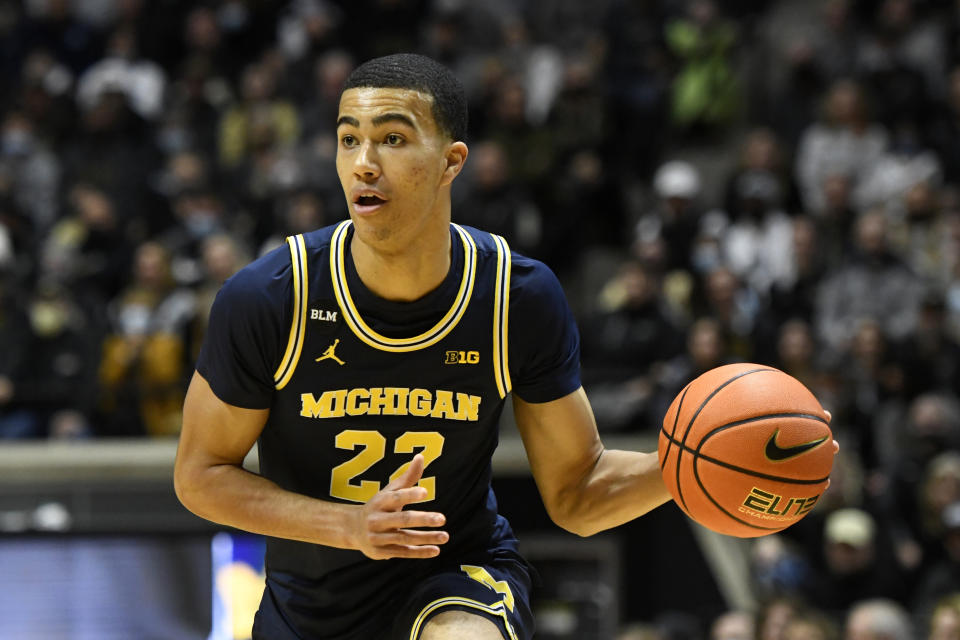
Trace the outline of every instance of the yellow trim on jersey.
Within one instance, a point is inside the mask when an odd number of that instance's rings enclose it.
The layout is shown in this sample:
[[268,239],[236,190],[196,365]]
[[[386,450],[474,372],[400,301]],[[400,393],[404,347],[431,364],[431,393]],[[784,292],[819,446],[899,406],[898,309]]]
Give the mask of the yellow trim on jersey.
[[293,287],[294,289],[293,314],[287,346],[281,363],[274,375],[275,387],[279,390],[284,388],[291,378],[301,355],[303,344],[307,314],[308,298],[308,285],[306,255],[304,240],[302,235],[287,237],[291,258]]
[[497,264],[496,287],[494,297],[493,354],[495,379],[500,397],[504,398],[510,393],[512,386],[508,363],[508,333],[509,300],[511,269],[511,252],[505,239],[500,236],[491,234],[497,248]]
[[415,620],[411,628],[409,640],[418,640],[421,631],[429,616],[437,609],[447,606],[455,605],[475,609],[502,618],[506,630],[511,640],[519,640],[509,621],[502,601],[493,605],[489,605],[472,599],[461,597],[446,597],[434,601],[425,606]]
[[477,249],[472,237],[456,224],[452,225],[461,237],[464,253],[464,267],[460,286],[453,304],[441,320],[433,327],[420,335],[409,338],[390,338],[377,333],[365,323],[355,305],[349,290],[346,276],[345,259],[345,244],[348,230],[352,222],[348,220],[341,223],[334,232],[331,243],[330,266],[334,292],[346,323],[359,339],[370,346],[381,350],[395,352],[407,352],[421,349],[432,345],[444,338],[459,322],[466,310],[473,292],[477,266]]

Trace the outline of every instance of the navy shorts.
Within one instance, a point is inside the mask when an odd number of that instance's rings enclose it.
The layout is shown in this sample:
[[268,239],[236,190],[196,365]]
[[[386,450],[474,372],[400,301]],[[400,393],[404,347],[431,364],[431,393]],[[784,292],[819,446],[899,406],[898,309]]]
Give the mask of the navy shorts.
[[531,580],[526,564],[512,559],[496,559],[483,565],[462,564],[450,566],[444,571],[430,576],[416,585],[402,608],[398,611],[391,640],[418,640],[425,625],[432,616],[443,611],[458,610],[483,616],[494,622],[500,630],[505,640],[529,640],[533,637],[534,625],[529,599]]
[[[302,607],[290,607],[290,602],[283,590],[272,588],[269,579],[254,623],[253,640],[280,640],[317,637],[326,640],[418,640],[430,618],[443,611],[459,610],[485,617],[496,624],[505,640],[532,640],[534,632],[534,622],[530,605],[531,569],[521,557],[511,553],[500,552],[480,559],[475,565],[466,560],[458,563],[449,562],[432,568],[429,574],[410,581],[383,602],[348,631],[326,634],[323,619],[304,620]],[[293,623],[299,617],[303,625]],[[301,616],[293,612],[299,608]]]

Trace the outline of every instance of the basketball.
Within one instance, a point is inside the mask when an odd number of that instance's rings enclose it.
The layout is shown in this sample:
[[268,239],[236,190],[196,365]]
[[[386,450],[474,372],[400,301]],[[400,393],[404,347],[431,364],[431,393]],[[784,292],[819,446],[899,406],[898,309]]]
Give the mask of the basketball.
[[828,415],[814,396],[801,382],[780,370],[764,365],[741,363],[716,367],[693,380],[675,397],[665,415],[657,443],[661,475],[676,504],[693,520],[715,532],[738,537],[758,537],[782,530],[809,514],[826,488],[833,461],[832,435]]

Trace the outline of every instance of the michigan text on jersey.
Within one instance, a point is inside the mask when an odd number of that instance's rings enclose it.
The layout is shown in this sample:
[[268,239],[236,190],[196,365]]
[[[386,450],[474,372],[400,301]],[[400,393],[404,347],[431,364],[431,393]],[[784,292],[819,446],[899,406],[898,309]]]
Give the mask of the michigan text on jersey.
[[333,390],[325,391],[318,398],[311,393],[301,393],[301,416],[316,418],[339,418],[345,416],[378,415],[414,416],[466,421],[478,421],[481,396],[443,390],[429,390],[420,388],[378,387]]

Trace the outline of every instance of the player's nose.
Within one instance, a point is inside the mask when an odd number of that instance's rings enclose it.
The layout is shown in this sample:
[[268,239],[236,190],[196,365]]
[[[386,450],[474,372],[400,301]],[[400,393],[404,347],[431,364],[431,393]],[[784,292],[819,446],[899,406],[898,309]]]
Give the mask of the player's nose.
[[354,172],[358,177],[366,179],[377,177],[380,173],[379,159],[375,145],[369,141],[365,141],[361,146],[355,157]]

